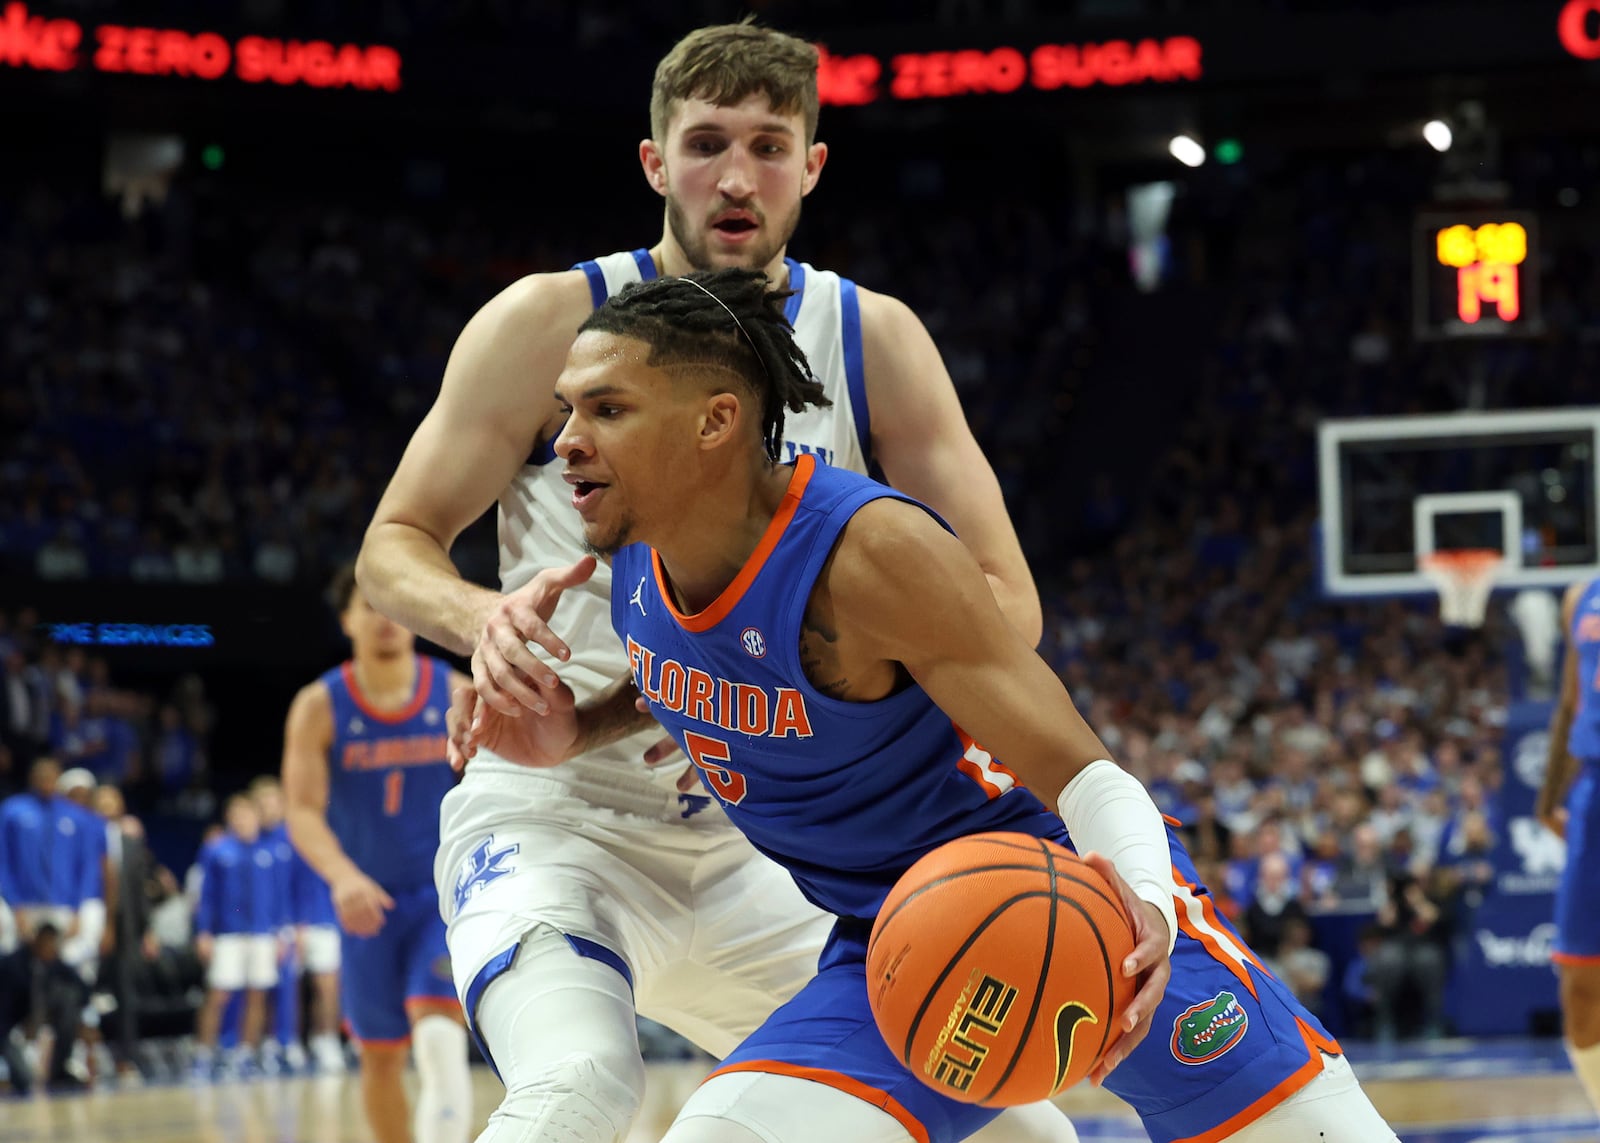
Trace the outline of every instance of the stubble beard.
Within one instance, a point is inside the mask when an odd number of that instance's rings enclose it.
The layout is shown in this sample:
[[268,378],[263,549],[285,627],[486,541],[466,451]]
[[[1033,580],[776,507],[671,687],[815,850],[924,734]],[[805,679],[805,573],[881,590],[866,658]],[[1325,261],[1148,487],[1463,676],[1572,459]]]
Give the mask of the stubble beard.
[[[668,230],[695,270],[706,271],[722,268],[712,263],[708,227],[697,234],[690,225],[686,213],[677,198],[669,193],[666,197]],[[790,215],[774,228],[769,215],[762,227],[767,232],[750,246],[737,264],[747,269],[762,270],[786,247],[798,227],[801,203],[797,201]]]

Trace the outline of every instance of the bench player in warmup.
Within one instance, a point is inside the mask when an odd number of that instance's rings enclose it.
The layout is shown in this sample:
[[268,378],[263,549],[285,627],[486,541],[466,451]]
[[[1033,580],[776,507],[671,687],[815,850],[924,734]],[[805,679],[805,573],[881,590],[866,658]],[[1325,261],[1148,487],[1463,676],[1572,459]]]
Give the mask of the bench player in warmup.
[[[563,421],[552,390],[578,326],[607,296],[640,279],[727,264],[760,269],[797,290],[788,303],[801,341],[834,405],[793,417],[786,445],[862,473],[877,465],[888,481],[926,501],[959,528],[1008,618],[1031,644],[1042,632],[1039,600],[992,470],[975,443],[929,332],[901,302],[784,256],[805,196],[817,183],[828,149],[817,141],[816,48],[782,33],[745,24],[701,28],[677,44],[657,68],[651,103],[651,138],[639,146],[646,179],[666,201],[664,232],[655,247],[603,256],[567,272],[533,275],[510,286],[471,319],[453,350],[437,400],[413,438],[365,539],[358,571],[373,605],[427,639],[474,658],[474,673],[505,711],[539,701],[522,679],[550,673],[525,645],[532,639],[565,656],[562,676],[586,696],[626,668],[610,626],[607,571],[568,592],[561,613],[566,642],[553,640],[535,612],[563,582],[546,570],[579,559],[583,543],[551,445]],[[639,761],[660,738],[659,729],[541,772],[482,755],[443,805],[437,877],[459,992],[474,1030],[507,1089],[483,1140],[607,1143],[627,1135],[646,1081],[635,1030],[636,1010],[722,1057],[810,978],[832,921],[800,896],[787,873],[755,852],[695,779],[676,785],[684,764],[654,775]],[[463,581],[448,557],[455,537],[499,499],[502,595]],[[1076,1133],[1056,1108],[1043,1103],[1002,1117],[1006,1143],[1073,1143]]]
[[1557,942],[1552,957],[1560,974],[1560,993],[1568,1055],[1592,1103],[1600,1112],[1600,919],[1591,872],[1600,853],[1600,578],[1570,586],[1563,597],[1562,614],[1567,643],[1559,696],[1551,722],[1547,770],[1535,811],[1540,820],[1567,841],[1567,857],[1556,899]]
[[[632,286],[584,322],[556,388],[570,415],[555,445],[591,550],[612,557],[612,622],[629,655],[629,672],[575,709],[570,691],[545,689],[548,715],[509,718],[464,688],[452,708],[452,761],[465,761],[480,740],[499,756],[546,766],[627,731],[637,704],[668,725],[734,821],[760,850],[790,870],[807,897],[839,918],[814,980],[741,1044],[690,1098],[663,1143],[765,1143],[965,1139],[996,1113],[927,1088],[884,1045],[869,1008],[863,958],[873,917],[900,875],[923,854],[956,837],[998,829],[1075,843],[1121,892],[1138,941],[1124,971],[1152,970],[1123,1016],[1125,1033],[1091,1074],[1135,1107],[1156,1143],[1315,1140],[1325,1143],[1399,1143],[1367,1099],[1332,1039],[1215,912],[1188,856],[1139,783],[1111,761],[1052,671],[1003,619],[973,557],[927,509],[891,489],[804,456],[778,464],[785,412],[825,400],[790,332],[779,293],[757,272],[730,270]],[[1031,790],[1057,798],[1054,814]]]
[[[343,568],[334,581],[331,600],[352,646],[352,658],[299,690],[287,715],[282,771],[289,835],[296,849],[329,886],[342,934],[340,1002],[352,1034],[360,1043],[360,1081],[368,1123],[379,1143],[464,1143],[470,1130],[470,1081],[464,1023],[454,990],[431,868],[438,841],[438,805],[456,779],[445,759],[444,721],[451,684],[468,681],[442,661],[416,654],[411,634],[372,609],[356,586],[353,568]],[[421,1086],[411,1123],[403,1081],[409,1046]]]

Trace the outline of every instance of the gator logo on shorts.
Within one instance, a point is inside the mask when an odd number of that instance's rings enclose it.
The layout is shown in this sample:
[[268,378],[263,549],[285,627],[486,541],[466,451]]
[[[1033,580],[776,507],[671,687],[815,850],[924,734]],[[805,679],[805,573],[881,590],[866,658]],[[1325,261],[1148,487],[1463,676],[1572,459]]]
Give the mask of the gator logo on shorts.
[[1188,1008],[1174,1020],[1171,1050],[1174,1057],[1184,1064],[1197,1065],[1215,1060],[1230,1050],[1242,1040],[1248,1028],[1248,1014],[1238,1003],[1233,992],[1223,991],[1214,998]]

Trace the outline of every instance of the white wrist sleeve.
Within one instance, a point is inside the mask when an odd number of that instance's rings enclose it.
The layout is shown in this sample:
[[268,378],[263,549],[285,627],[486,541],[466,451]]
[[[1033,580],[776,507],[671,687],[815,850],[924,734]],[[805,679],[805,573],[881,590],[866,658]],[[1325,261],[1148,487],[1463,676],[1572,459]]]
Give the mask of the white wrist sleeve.
[[1177,924],[1171,854],[1165,825],[1160,812],[1140,782],[1113,762],[1103,759],[1091,762],[1070,781],[1058,798],[1058,810],[1079,853],[1097,852],[1106,855],[1137,897],[1155,906],[1167,922],[1169,955],[1176,941]]

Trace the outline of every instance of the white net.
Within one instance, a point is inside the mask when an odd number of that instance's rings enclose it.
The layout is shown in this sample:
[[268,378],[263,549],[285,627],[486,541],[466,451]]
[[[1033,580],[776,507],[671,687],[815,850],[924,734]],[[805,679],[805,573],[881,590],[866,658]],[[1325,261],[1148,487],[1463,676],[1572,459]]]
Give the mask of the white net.
[[1441,618],[1448,626],[1479,627],[1484,621],[1487,604],[1497,574],[1504,563],[1503,553],[1491,550],[1468,549],[1428,553],[1420,559],[1421,570],[1432,581],[1439,593]]

